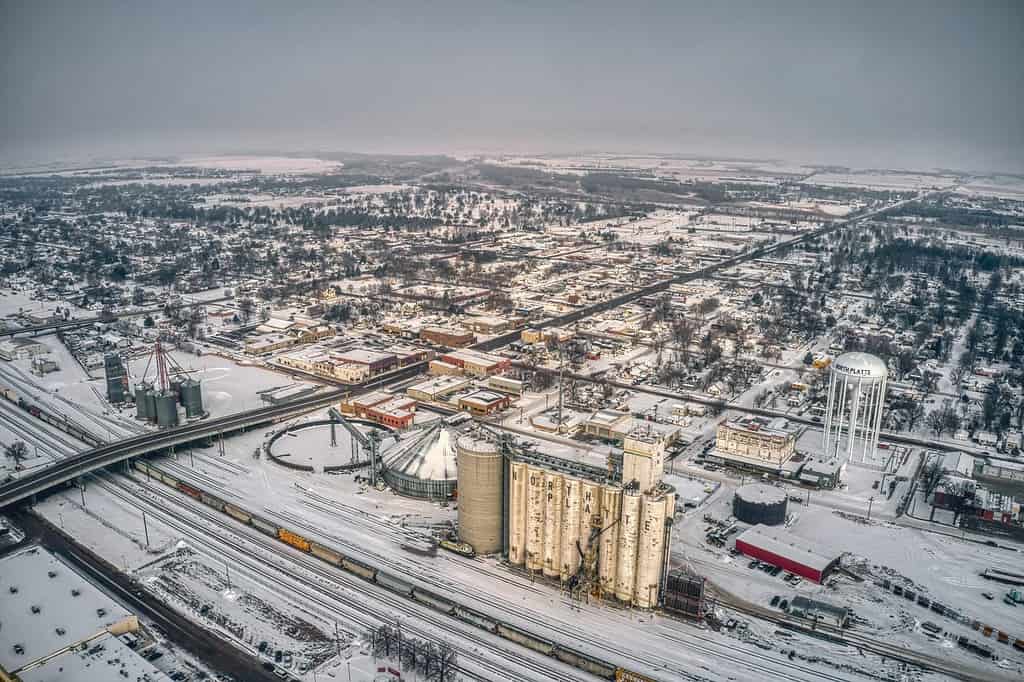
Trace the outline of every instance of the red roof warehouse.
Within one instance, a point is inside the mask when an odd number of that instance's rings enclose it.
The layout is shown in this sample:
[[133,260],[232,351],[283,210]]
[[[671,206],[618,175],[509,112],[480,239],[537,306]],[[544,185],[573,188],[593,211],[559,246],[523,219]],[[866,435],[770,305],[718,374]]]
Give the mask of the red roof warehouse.
[[739,536],[735,542],[736,549],[746,555],[772,565],[778,566],[787,571],[813,581],[820,583],[838,564],[840,556],[812,546],[807,542],[781,530],[776,530],[763,525],[755,525]]

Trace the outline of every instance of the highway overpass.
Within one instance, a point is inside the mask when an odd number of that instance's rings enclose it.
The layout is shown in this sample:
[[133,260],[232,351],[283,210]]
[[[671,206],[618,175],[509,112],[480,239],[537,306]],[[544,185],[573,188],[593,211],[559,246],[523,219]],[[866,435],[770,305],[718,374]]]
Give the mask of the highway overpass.
[[236,431],[287,418],[334,403],[342,398],[348,391],[338,389],[324,392],[289,403],[256,409],[214,419],[209,419],[164,430],[156,431],[100,446],[61,460],[50,466],[0,486],[0,508],[6,507],[101,468],[138,456],[179,445],[197,441],[227,432]]

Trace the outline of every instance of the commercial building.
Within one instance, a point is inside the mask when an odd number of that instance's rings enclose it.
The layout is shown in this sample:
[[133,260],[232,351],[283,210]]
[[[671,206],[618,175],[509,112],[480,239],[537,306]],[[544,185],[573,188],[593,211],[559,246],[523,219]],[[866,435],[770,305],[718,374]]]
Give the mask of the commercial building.
[[488,388],[515,396],[521,396],[524,391],[525,384],[522,381],[502,376],[491,376],[488,380]]
[[833,489],[838,486],[845,471],[846,463],[835,460],[828,461],[812,460],[804,464],[799,473],[798,480],[803,483],[825,489]]
[[627,412],[608,409],[603,409],[595,412],[584,424],[584,431],[587,435],[608,440],[622,440],[633,422],[632,416]]
[[719,458],[724,462],[740,466],[777,472],[794,454],[799,429],[784,418],[776,418],[742,415],[733,418],[720,424],[717,430],[713,456]]
[[481,390],[459,398],[458,403],[459,410],[466,411],[477,416],[483,416],[495,413],[505,409],[511,404],[510,396],[487,390]]
[[482,377],[501,373],[507,371],[511,366],[511,359],[491,354],[469,350],[458,350],[440,355],[440,359],[446,363],[459,367],[465,374]]
[[493,316],[475,316],[467,319],[462,325],[475,332],[488,335],[499,334],[507,330],[509,326],[508,320]]
[[457,348],[466,346],[475,342],[476,338],[473,332],[443,327],[432,326],[423,328],[420,332],[420,339],[426,342],[442,346],[453,347]]
[[399,359],[392,353],[358,348],[332,354],[332,359],[338,363],[365,366],[368,376],[375,376],[397,365]]
[[781,529],[776,529],[761,525],[755,525],[740,535],[736,540],[736,549],[747,556],[781,568],[794,574],[815,582],[821,583],[827,575],[837,567],[840,559],[839,555],[817,547]]
[[431,360],[428,366],[428,373],[431,375],[462,375],[462,369],[455,365],[439,360]]
[[397,429],[405,429],[411,427],[415,417],[416,401],[410,398],[402,397],[394,397],[388,401],[371,406],[364,410],[365,417],[380,424]]
[[438,401],[453,393],[466,389],[470,386],[470,380],[459,376],[441,376],[421,382],[409,387],[406,391],[411,398],[427,402]]

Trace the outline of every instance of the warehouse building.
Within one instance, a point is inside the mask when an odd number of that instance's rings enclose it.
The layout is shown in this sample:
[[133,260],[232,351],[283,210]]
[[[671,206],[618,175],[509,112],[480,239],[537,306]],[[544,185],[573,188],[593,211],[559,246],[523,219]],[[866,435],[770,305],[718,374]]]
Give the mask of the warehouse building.
[[839,564],[840,556],[834,553],[812,545],[806,541],[780,529],[775,529],[759,524],[750,528],[738,537],[735,544],[737,550],[747,556],[778,567],[814,582],[821,583]]
[[488,381],[488,388],[515,396],[522,396],[526,385],[522,381],[502,376],[491,376]]
[[39,547],[30,547],[0,559],[3,593],[0,606],[0,660],[0,678],[30,682],[121,680],[146,680],[150,682],[163,682],[170,679],[121,640],[134,638],[139,629],[138,618],[108,596],[53,554]]
[[49,347],[42,343],[33,339],[19,338],[14,338],[0,342],[0,359],[9,361],[25,359],[29,359],[49,353],[50,351]]

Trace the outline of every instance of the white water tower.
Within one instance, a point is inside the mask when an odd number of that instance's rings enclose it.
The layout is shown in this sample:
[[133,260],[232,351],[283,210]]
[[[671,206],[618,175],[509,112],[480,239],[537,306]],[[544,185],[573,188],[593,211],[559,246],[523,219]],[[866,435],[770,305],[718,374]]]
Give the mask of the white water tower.
[[860,352],[850,352],[837,357],[830,367],[830,381],[824,425],[823,450],[826,458],[842,458],[851,463],[871,466],[875,464],[875,457],[883,412],[888,371],[886,364],[876,356]]

